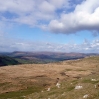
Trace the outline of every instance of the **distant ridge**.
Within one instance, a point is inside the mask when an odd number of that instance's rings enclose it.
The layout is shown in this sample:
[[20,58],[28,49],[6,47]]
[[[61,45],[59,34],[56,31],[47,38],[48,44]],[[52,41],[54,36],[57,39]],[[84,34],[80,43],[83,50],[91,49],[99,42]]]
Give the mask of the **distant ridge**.
[[[39,64],[43,63],[43,64],[45,63],[58,62],[58,61],[71,60],[84,58],[90,56],[94,56],[99,55],[99,54],[95,53],[80,53],[72,52],[68,53],[60,52],[49,52],[45,51],[41,52],[29,52],[17,51],[13,51],[15,52],[0,53],[0,55],[1,55],[5,56],[0,58],[3,60],[3,61],[1,65],[7,65],[20,64],[18,63],[25,64]],[[8,56],[10,57],[7,57]]]

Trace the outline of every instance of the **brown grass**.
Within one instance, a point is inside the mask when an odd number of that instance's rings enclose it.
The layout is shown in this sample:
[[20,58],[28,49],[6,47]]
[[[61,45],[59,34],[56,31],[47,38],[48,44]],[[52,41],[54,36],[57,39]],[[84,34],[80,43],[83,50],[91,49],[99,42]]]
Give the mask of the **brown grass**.
[[60,82],[68,80],[68,81],[70,80],[71,81],[79,79],[86,76],[94,74],[98,74],[99,70],[99,60],[98,62],[99,57],[89,57],[91,58],[79,59],[81,60],[65,61],[57,63],[41,64],[29,64],[19,65],[11,66],[1,67],[0,70],[0,93],[4,93],[13,91],[17,91],[21,90],[26,89],[35,85],[36,84],[45,88],[46,89],[51,86],[55,85],[57,78],[61,79],[60,80]]

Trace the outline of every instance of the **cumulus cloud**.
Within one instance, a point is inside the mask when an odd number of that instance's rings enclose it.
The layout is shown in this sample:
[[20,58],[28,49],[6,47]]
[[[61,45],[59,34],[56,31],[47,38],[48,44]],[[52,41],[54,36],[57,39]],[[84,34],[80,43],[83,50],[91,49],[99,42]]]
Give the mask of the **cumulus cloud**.
[[92,31],[93,30],[99,31],[99,1],[97,0],[86,0],[84,1],[80,4],[79,4],[76,6],[74,11],[70,13],[66,14],[68,13],[64,14],[64,12],[59,19],[55,19],[50,21],[49,26],[50,30],[56,33],[64,33],[68,34],[78,32],[76,31],[88,30]]
[[[51,20],[55,18],[57,14],[56,12],[59,8],[60,9],[64,8],[64,6],[68,6],[68,0],[58,0],[58,3],[57,0],[35,0],[37,1],[33,0],[27,0],[29,1],[25,0],[2,0],[4,1],[0,1],[0,11],[1,21],[12,22],[22,24],[26,24],[32,26],[36,26],[40,27],[43,22],[43,25],[48,25],[44,23],[47,23],[45,22],[49,23],[50,21]],[[9,14],[7,15],[7,17],[5,13]],[[8,17],[9,16],[11,17]]]
[[[95,31],[99,31],[99,1],[97,0],[83,0],[82,2],[79,0],[72,1],[72,0],[36,0],[16,0],[3,0],[1,1],[0,2],[0,23],[6,24],[8,22],[9,24],[14,23],[22,24],[26,24],[30,26],[35,27],[35,26],[40,28],[49,30],[55,33],[63,33],[67,34],[74,33],[78,31],[86,30]],[[68,13],[68,9],[73,9],[69,12]],[[97,33],[92,33],[95,35],[97,35]]]
[[28,42],[21,40],[10,39],[6,36],[2,35],[4,34],[8,31],[6,30],[16,24],[24,24],[28,25],[32,27],[36,27],[41,28],[45,30],[49,30],[55,33],[60,33],[69,34],[79,32],[77,31],[87,30],[91,31],[94,36],[97,36],[99,33],[99,1],[97,0],[53,0],[1,0],[0,3],[0,51],[11,51],[17,50],[26,51],[60,51],[73,52],[77,51],[82,52],[94,52],[92,51],[98,52],[99,48],[99,40],[95,40],[91,42],[85,41],[81,44],[68,44],[70,43],[64,44],[59,44],[40,42]]
[[28,0],[28,3],[27,0],[8,0],[10,1],[6,0],[2,0],[4,1],[0,1],[0,12],[3,12],[8,11],[12,13],[22,14],[31,12],[31,11],[35,9],[33,9],[35,5],[35,4],[33,0]]

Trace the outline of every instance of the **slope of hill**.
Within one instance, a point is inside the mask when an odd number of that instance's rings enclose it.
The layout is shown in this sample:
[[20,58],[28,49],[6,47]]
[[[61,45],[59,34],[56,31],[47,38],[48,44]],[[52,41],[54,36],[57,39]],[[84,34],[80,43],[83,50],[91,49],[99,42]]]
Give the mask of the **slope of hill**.
[[15,65],[19,64],[19,62],[13,58],[6,56],[0,56],[0,66]]
[[[65,61],[53,63],[45,64],[27,64],[16,66],[1,67],[0,70],[0,99],[9,99],[7,98],[14,99],[83,99],[85,98],[83,97],[88,97],[84,99],[98,99],[99,99],[99,56],[95,57],[91,57],[82,59]],[[56,85],[57,78],[59,81],[60,87],[59,89]],[[77,88],[78,85],[78,90]]]

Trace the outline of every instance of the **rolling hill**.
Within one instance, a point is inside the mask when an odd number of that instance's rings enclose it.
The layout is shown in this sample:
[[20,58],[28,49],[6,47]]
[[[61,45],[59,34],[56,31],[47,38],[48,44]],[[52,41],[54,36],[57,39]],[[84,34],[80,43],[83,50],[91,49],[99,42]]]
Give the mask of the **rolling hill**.
[[28,52],[14,51],[16,52],[6,53],[8,52],[4,53],[0,53],[1,56],[5,56],[3,57],[1,57],[1,65],[9,65],[13,64],[12,65],[21,63],[22,64],[44,64],[49,63],[62,61],[66,60],[70,60],[79,59],[91,56],[95,55],[93,56],[97,56],[99,54],[91,53],[87,54],[83,53],[72,53],[74,52],[70,53],[55,52]]
[[0,66],[15,65],[20,64],[18,61],[11,57],[5,56],[0,56]]
[[[81,59],[75,60],[71,60],[58,62],[45,64],[26,64],[13,66],[1,67],[0,70],[0,99],[83,99],[85,98],[83,97],[88,97],[84,99],[98,99],[99,99],[99,56],[92,56],[94,57],[89,57]],[[59,89],[56,85],[57,83],[57,78],[59,80],[58,82],[60,85]]]
[[25,62],[25,64],[34,63],[38,64],[39,63],[48,63],[61,61],[66,60],[80,59],[85,57],[94,55],[98,55],[99,54],[92,53],[88,54],[80,53],[68,53],[54,52],[26,52],[14,51],[16,52],[8,53],[2,53],[2,55],[8,56],[13,58],[20,62],[20,63],[24,64]]

